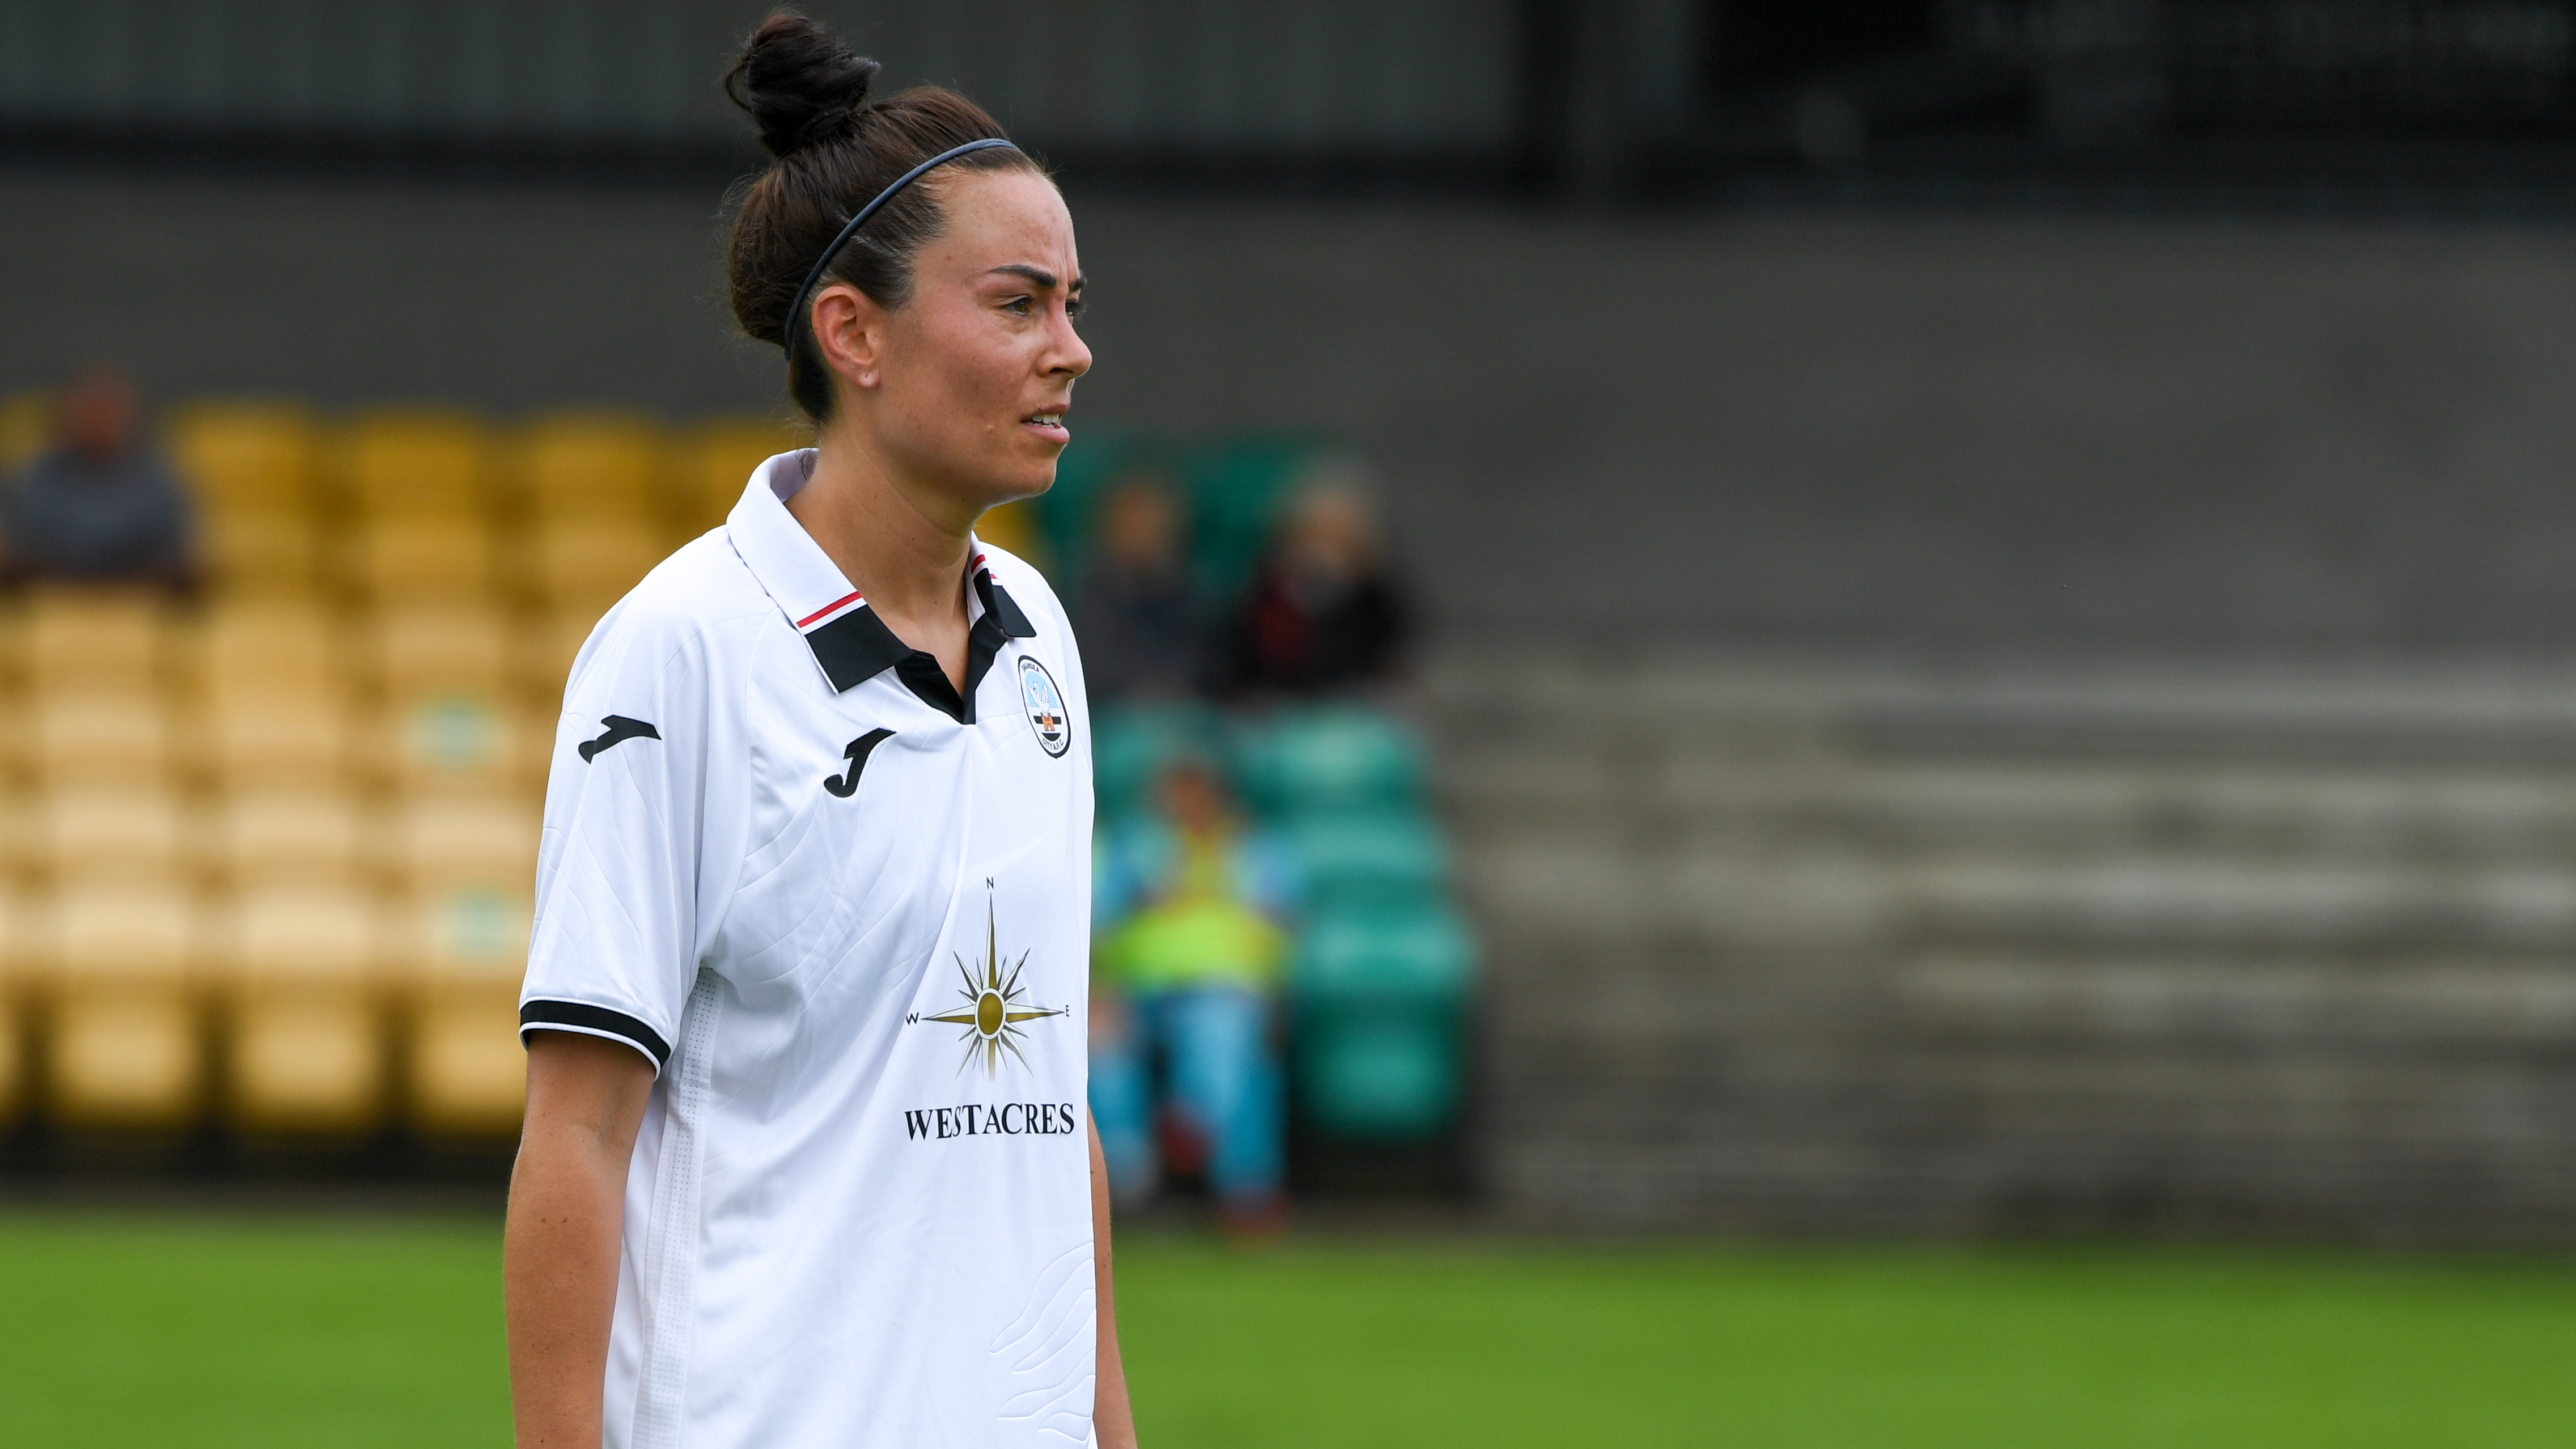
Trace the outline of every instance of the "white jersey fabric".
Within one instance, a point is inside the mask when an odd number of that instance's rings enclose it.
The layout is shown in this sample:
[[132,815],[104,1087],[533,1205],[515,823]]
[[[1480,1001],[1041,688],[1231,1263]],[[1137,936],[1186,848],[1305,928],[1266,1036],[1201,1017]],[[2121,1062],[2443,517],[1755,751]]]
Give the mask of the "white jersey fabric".
[[1096,1326],[1085,1101],[1092,766],[1081,668],[1062,609],[1044,580],[1020,561],[978,544],[969,573],[970,684],[961,697],[932,658],[900,643],[783,506],[814,466],[810,449],[769,459],[721,528],[681,548],[603,619],[575,660],[551,764],[522,1027],[606,1036],[648,1056],[658,1072],[630,1171],[605,1399],[605,1444],[618,1449],[787,1449],[1084,1444],[1091,1436]]

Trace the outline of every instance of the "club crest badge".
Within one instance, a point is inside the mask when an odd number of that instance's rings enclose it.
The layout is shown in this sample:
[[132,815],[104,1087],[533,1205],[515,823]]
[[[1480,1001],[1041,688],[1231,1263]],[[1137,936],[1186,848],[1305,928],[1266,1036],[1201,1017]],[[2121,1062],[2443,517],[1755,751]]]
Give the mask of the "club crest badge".
[[1062,757],[1070,747],[1072,737],[1069,715],[1058,687],[1043,665],[1033,657],[1022,655],[1018,661],[1019,680],[1025,712],[1042,749],[1051,757]]

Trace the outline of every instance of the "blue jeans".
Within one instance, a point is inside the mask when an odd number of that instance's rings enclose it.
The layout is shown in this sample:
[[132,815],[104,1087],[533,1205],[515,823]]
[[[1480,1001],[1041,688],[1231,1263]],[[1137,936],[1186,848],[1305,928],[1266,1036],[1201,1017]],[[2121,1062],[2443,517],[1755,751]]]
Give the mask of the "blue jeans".
[[1213,984],[1129,996],[1125,1023],[1104,1022],[1110,1013],[1094,1011],[1089,1098],[1114,1190],[1124,1201],[1149,1196],[1160,1177],[1150,1066],[1159,1047],[1166,1065],[1166,1089],[1170,1104],[1209,1146],[1208,1182],[1222,1204],[1262,1202],[1279,1191],[1284,1172],[1282,1076],[1269,1041],[1270,1001],[1266,994],[1238,984]]

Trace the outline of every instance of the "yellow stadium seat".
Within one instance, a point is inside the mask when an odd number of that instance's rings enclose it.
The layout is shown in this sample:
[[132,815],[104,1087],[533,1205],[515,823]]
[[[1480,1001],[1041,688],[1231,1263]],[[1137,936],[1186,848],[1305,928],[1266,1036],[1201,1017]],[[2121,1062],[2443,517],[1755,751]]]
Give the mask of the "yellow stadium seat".
[[336,462],[353,510],[365,518],[484,518],[490,510],[491,443],[481,422],[470,415],[427,411],[386,411],[353,419],[339,439]]
[[253,891],[236,901],[219,951],[229,1046],[225,1106],[232,1121],[253,1132],[356,1133],[373,1126],[382,1113],[387,1075],[381,981],[375,958],[380,939],[372,899],[356,892],[306,889]]
[[302,513],[241,513],[216,514],[203,520],[201,552],[209,578],[224,598],[304,598],[313,591],[318,579],[317,531],[310,516]]
[[421,608],[386,612],[360,638],[357,655],[375,668],[381,707],[368,724],[366,760],[389,786],[401,791],[514,790],[520,787],[532,752],[543,747],[532,739],[514,690],[516,642],[500,615],[490,610]]
[[492,597],[497,579],[494,544],[490,528],[477,519],[441,517],[378,517],[356,533],[356,548],[347,556],[355,591],[382,608],[414,607],[429,604],[477,605]]
[[533,726],[514,696],[452,691],[419,694],[392,702],[363,733],[371,744],[364,757],[383,785],[402,795],[506,793],[518,791],[526,782],[534,753],[542,748],[532,737]]
[[52,394],[38,391],[18,394],[0,400],[0,470],[15,472],[41,453],[53,437],[55,413]]
[[237,514],[303,514],[312,507],[319,432],[309,412],[287,403],[207,403],[178,410],[168,420],[167,432],[174,460],[206,513],[216,518]]
[[208,612],[193,650],[199,673],[208,691],[272,693],[281,690],[300,693],[325,693],[338,687],[338,660],[331,615],[317,607],[277,601],[229,603]]
[[158,598],[134,592],[47,589],[33,595],[19,631],[26,682],[35,691],[147,692],[159,686],[171,625],[169,610]]
[[540,602],[558,612],[587,612],[595,619],[622,597],[668,554],[660,533],[640,518],[556,522],[538,529],[532,537],[531,584]]
[[[0,788],[0,895],[5,895],[10,883],[19,876],[34,870],[42,842],[34,810],[23,804],[15,792]],[[0,717],[0,729],[15,733],[12,721]]]
[[1026,500],[989,509],[974,525],[977,540],[993,544],[1036,567],[1043,568],[1047,562],[1045,544],[1031,506]]
[[551,719],[559,713],[573,663],[597,623],[597,615],[585,610],[547,615],[522,631],[519,637],[521,683],[529,699],[541,709],[543,719]]
[[495,892],[514,897],[532,891],[539,831],[537,810],[517,800],[484,797],[428,798],[407,803],[396,812],[387,841],[392,853],[388,866],[413,895],[426,899],[461,890]]
[[24,917],[16,894],[0,884],[0,1127],[17,1121],[29,1099],[26,1046],[29,1031],[25,969]]
[[47,1057],[50,1104],[61,1121],[74,1126],[173,1128],[193,1120],[202,1109],[205,1059],[202,1018],[192,976],[196,924],[188,897],[177,891],[126,887],[64,891],[55,896],[49,957],[51,1006]]
[[32,861],[57,888],[116,885],[176,887],[186,883],[194,855],[189,824],[176,797],[167,791],[112,784],[67,787],[51,792],[31,814]]
[[96,784],[148,787],[166,786],[173,774],[172,738],[164,708],[156,697],[137,695],[44,694],[28,702],[25,718],[26,769],[42,786],[57,789]]
[[348,782],[353,748],[349,707],[341,694],[282,688],[221,689],[206,696],[192,722],[191,744],[201,755],[201,765],[222,789],[234,792],[274,789],[332,790]]
[[668,445],[658,429],[644,420],[614,415],[564,414],[533,421],[520,440],[518,468],[531,514],[546,522],[611,519],[630,520],[658,532],[664,503],[660,480]]
[[236,892],[349,888],[361,882],[368,859],[364,815],[357,803],[344,793],[309,790],[256,790],[233,795],[214,814],[209,832],[211,861]]
[[524,1107],[525,1067],[517,1033],[516,1002],[525,964],[531,917],[524,892],[468,888],[427,895],[414,905],[401,936],[409,949],[414,991],[410,1019],[410,1099],[415,1120],[424,1131],[444,1136],[506,1136],[516,1132]]
[[499,696],[511,680],[511,630],[501,615],[491,609],[453,606],[414,606],[385,609],[357,639],[352,659],[372,673],[374,684],[387,699],[399,700],[433,694],[456,693]]
[[746,417],[713,420],[699,427],[675,447],[673,476],[684,536],[694,536],[722,523],[744,491],[753,470],[773,454],[813,445],[812,429],[766,418]]

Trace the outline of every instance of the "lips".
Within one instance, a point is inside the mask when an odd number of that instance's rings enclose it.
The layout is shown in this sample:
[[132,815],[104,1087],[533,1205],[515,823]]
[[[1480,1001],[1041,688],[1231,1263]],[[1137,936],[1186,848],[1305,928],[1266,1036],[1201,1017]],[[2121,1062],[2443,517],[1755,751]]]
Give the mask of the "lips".
[[1060,447],[1070,442],[1070,434],[1064,424],[1068,408],[1060,406],[1026,415],[1019,421],[1022,427],[1031,431],[1050,444]]

